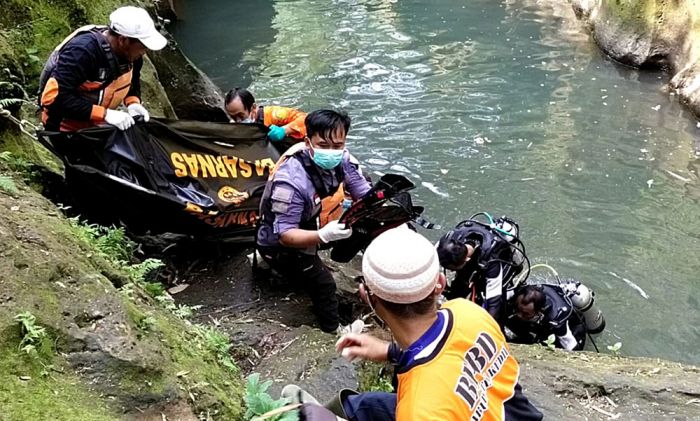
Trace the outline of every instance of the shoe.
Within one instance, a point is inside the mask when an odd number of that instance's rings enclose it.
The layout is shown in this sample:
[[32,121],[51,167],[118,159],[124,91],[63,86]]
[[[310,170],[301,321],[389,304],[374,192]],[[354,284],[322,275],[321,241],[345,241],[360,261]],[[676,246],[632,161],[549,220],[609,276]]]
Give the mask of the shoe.
[[281,398],[285,398],[289,400],[290,403],[296,403],[301,404],[310,403],[320,405],[317,399],[297,385],[293,384],[288,384],[282,389],[281,394]]

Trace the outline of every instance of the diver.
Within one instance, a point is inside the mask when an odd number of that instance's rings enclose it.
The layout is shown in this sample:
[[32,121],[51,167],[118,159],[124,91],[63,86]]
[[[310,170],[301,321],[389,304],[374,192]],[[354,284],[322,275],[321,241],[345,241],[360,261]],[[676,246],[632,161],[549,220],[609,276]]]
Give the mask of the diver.
[[506,293],[514,277],[522,271],[524,262],[527,258],[524,252],[524,246],[518,237],[519,231],[518,223],[504,216],[494,221],[487,213],[481,213],[488,218],[489,222],[485,223],[475,219],[479,214],[474,215],[469,219],[461,222],[453,229],[441,237],[437,246],[438,256],[442,267],[456,272],[454,279],[445,293],[446,299],[468,298],[485,308],[502,327],[506,314],[505,307]]
[[239,123],[257,123],[265,125],[269,128],[268,137],[271,141],[281,141],[286,137],[291,137],[298,141],[302,141],[306,135],[306,130],[304,122],[307,114],[297,109],[272,105],[268,106],[260,106],[256,103],[253,95],[246,89],[237,87],[231,90],[226,94],[224,106],[232,122]]
[[[518,288],[512,298],[508,300],[510,312],[505,324],[508,338],[510,342],[530,344],[546,342],[552,334],[555,338],[554,346],[570,351],[583,349],[588,331],[585,314],[588,309],[583,310],[572,302],[572,296],[578,296],[587,291],[586,287],[574,282],[569,282],[559,285],[546,284],[526,285]],[[589,305],[599,322],[593,324],[591,333],[598,333],[604,329],[604,320],[599,310]],[[577,291],[583,287],[582,292]]]

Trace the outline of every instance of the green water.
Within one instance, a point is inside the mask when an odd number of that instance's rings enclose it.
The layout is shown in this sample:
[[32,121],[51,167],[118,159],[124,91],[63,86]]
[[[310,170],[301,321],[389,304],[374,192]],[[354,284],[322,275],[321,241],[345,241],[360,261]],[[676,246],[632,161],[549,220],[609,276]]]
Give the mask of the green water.
[[[447,227],[480,210],[518,219],[531,261],[554,265],[564,277],[578,278],[594,289],[609,326],[597,341],[601,347],[621,340],[623,354],[650,356],[700,363],[700,283],[697,276],[700,221],[698,163],[694,150],[700,129],[673,97],[661,91],[667,75],[641,72],[615,65],[600,54],[565,2],[552,8],[533,1],[455,0],[309,0],[248,2],[215,0],[205,2],[185,1],[178,5],[183,20],[173,29],[184,50],[224,91],[234,86],[250,86],[260,103],[293,106],[308,110],[328,106],[345,108],[354,119],[348,146],[372,173],[403,172],[416,182],[415,201],[426,206],[426,217]],[[425,232],[434,241],[440,232]]]

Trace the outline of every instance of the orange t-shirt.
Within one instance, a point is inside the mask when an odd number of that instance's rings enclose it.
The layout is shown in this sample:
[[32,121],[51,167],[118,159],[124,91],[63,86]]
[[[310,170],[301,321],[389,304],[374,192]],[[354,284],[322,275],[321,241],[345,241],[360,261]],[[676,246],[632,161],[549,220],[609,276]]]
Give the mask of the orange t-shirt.
[[503,334],[494,319],[478,305],[463,299],[456,299],[443,304],[439,317],[441,322],[436,324],[404,353],[408,353],[411,359],[401,368],[398,375],[398,398],[396,419],[400,421],[415,420],[455,421],[472,420],[496,421],[504,419],[504,402],[513,396],[519,373],[519,365],[510,353]]

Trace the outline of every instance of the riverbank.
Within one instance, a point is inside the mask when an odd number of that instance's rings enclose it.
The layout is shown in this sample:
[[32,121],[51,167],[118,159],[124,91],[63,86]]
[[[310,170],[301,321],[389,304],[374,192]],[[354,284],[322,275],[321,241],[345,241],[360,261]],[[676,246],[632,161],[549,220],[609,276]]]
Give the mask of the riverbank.
[[[175,273],[167,286],[189,286],[174,296],[179,307],[173,307],[159,285],[149,283],[138,270],[113,258],[125,242],[98,240],[91,233],[98,228],[82,226],[65,218],[60,210],[29,187],[24,180],[31,180],[38,189],[45,180],[33,177],[31,162],[45,165],[51,156],[2,121],[0,129],[0,146],[6,154],[0,172],[5,178],[0,189],[0,274],[0,374],[0,420],[51,419],[242,419],[243,376],[254,371],[274,380],[273,395],[287,382],[300,382],[324,400],[340,387],[371,387],[363,371],[339,358],[332,349],[335,338],[311,327],[314,322],[306,297],[264,278],[255,281],[245,256],[248,251],[179,245],[163,256]],[[513,347],[522,364],[523,385],[530,396],[552,419],[692,419],[699,410],[698,368],[663,361],[590,354],[566,354],[539,347]],[[39,3],[15,0],[0,21],[0,57],[7,57],[14,98],[32,92],[39,66],[29,56],[45,57],[65,33],[86,22],[102,22],[116,2]],[[182,114],[186,109],[173,103],[155,68],[147,72],[153,80],[144,99],[155,115]],[[364,311],[355,297],[352,268],[337,272],[341,285],[344,314],[353,316]],[[188,93],[189,77],[168,78],[171,92]],[[111,239],[120,237],[113,231],[101,231]],[[200,77],[204,91],[209,84]],[[176,77],[181,70],[169,70]]]
[[700,3],[696,0],[665,1],[641,0],[624,1],[600,0],[570,0],[578,17],[586,22],[595,41],[606,54],[623,64],[639,68],[664,69],[670,74],[669,89],[700,119]]
[[[255,278],[246,255],[250,250],[232,250],[219,253],[205,252],[198,257],[175,254],[173,260],[179,262],[176,267],[179,281],[190,286],[174,297],[179,302],[189,305],[203,305],[195,319],[203,323],[215,323],[235,340],[236,358],[244,373],[256,372],[274,381],[272,389],[273,397],[287,383],[299,383],[322,401],[329,400],[340,387],[370,387],[378,382],[376,374],[367,379],[367,369],[358,370],[361,366],[348,363],[334,352],[335,337],[308,327],[314,323],[308,298],[301,292],[281,287],[265,278]],[[568,353],[539,346],[512,345],[512,349],[521,364],[521,381],[526,393],[546,415],[545,419],[590,420],[631,419],[640,420],[695,420],[700,412],[700,368],[657,359],[637,358],[587,352]],[[353,277],[358,274],[358,259],[348,267],[342,268],[332,263],[346,313],[356,315],[366,313],[368,309],[359,304]]]

